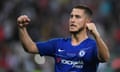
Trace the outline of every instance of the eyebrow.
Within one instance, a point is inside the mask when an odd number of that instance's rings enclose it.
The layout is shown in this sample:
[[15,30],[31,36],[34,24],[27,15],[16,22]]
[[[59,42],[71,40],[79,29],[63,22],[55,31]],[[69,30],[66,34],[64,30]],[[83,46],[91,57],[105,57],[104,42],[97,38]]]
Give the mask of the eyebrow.
[[76,15],[70,14],[70,18],[71,17],[75,16],[77,18],[81,18],[81,16],[80,15]]

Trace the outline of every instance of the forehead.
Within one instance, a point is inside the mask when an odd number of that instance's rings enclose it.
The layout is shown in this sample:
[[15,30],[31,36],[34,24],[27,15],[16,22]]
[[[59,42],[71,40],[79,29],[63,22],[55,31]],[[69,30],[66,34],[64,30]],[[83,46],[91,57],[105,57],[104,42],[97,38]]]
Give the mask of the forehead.
[[73,8],[71,12],[71,14],[76,15],[80,15],[85,14],[85,11],[82,9]]

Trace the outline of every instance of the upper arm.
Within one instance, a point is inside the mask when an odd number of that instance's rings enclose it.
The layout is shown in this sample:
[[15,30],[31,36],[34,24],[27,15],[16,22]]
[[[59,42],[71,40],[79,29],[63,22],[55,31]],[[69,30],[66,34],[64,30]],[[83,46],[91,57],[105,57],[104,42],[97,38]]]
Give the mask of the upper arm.
[[48,56],[54,56],[55,53],[56,43],[57,40],[49,40],[45,42],[36,42],[36,46],[38,50],[38,52],[41,56],[45,56],[43,55]]

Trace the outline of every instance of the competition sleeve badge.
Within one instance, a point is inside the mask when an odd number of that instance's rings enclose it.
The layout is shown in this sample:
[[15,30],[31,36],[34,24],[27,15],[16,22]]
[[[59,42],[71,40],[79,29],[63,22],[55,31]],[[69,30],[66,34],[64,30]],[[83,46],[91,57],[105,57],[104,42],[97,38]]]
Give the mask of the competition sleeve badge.
[[81,57],[82,57],[87,53],[83,50],[80,50],[79,55]]

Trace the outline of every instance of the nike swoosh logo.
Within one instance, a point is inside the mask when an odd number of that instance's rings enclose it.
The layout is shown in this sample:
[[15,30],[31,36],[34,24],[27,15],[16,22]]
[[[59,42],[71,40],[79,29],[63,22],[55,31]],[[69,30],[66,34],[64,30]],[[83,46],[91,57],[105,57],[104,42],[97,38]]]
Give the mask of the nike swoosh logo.
[[58,48],[58,52],[63,52],[65,50],[59,49]]

